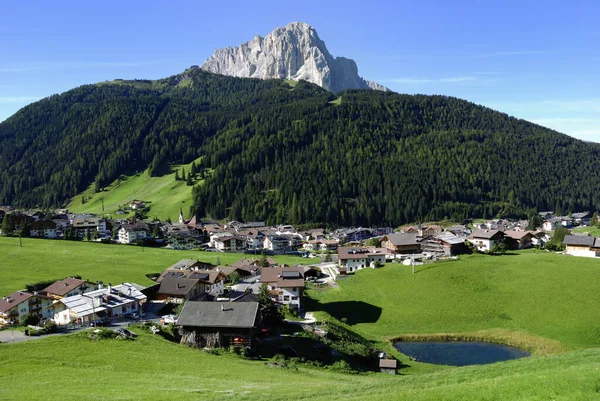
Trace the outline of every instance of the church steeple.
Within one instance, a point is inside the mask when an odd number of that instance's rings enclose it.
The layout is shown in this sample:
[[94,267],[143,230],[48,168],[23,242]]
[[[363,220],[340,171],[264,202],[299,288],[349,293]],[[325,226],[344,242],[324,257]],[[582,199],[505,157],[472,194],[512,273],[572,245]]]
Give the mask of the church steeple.
[[179,223],[183,224],[184,223],[185,223],[184,217],[182,209],[182,207],[180,207],[179,219]]

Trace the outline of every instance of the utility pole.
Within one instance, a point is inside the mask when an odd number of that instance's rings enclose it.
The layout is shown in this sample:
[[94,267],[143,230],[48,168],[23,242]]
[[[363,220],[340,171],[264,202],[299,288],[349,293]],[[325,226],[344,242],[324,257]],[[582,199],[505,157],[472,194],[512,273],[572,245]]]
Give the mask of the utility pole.
[[411,257],[412,271],[413,276],[415,273],[415,264],[414,257]]

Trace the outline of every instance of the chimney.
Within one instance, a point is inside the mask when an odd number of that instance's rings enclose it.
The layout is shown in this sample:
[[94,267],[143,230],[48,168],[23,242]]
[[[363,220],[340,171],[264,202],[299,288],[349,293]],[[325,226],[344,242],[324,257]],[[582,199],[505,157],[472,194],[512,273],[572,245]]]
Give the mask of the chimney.
[[224,308],[224,304],[221,304],[221,311],[222,311],[226,310]]
[[104,287],[104,286],[102,281],[99,281],[98,285],[98,289],[103,289]]
[[108,283],[107,290],[108,288],[108,294],[111,294],[112,292],[112,287],[111,283]]
[[132,292],[132,288],[130,287],[128,287],[128,296],[131,296]]

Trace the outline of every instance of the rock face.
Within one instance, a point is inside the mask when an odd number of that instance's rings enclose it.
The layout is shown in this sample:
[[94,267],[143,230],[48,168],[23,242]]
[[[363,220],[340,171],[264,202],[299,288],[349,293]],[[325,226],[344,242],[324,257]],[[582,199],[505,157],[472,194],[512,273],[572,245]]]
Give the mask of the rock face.
[[388,89],[374,82],[365,80],[358,75],[358,69],[356,64],[353,60],[342,57],[333,57],[328,51],[325,44],[319,37],[315,29],[306,23],[293,22],[284,27],[279,27],[265,37],[255,36],[253,40],[245,43],[235,48],[229,47],[218,50],[200,67],[204,70],[224,75],[247,78],[304,80],[318,85],[332,92],[336,92],[346,89],[373,89],[387,91]]

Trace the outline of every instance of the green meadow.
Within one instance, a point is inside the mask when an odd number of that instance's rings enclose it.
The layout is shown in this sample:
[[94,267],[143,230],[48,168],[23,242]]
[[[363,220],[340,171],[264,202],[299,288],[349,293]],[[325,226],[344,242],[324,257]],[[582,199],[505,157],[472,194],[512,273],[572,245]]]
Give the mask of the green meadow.
[[[125,218],[134,214],[127,209],[125,214],[116,214],[116,211],[125,207],[133,200],[143,200],[149,207],[147,214],[148,218],[158,217],[161,221],[170,218],[173,222],[178,220],[180,207],[187,218],[192,204],[192,187],[187,185],[184,180],[175,180],[175,171],[181,178],[183,168],[187,175],[191,170],[191,163],[186,165],[177,165],[171,166],[172,173],[157,177],[151,177],[147,170],[131,176],[122,176],[100,192],[94,194],[94,183],[82,193],[72,198],[67,207],[72,213],[91,213],[109,216],[113,218]],[[86,202],[82,204],[82,197],[87,198]],[[195,185],[200,181],[193,180]],[[102,202],[104,202],[104,211],[103,209]]]
[[[101,281],[114,283],[133,282],[143,285],[153,284],[145,275],[162,271],[179,260],[188,258],[225,265],[231,264],[245,256],[249,258],[253,256],[241,254],[174,250],[125,245],[113,245],[90,242],[22,238],[23,247],[20,247],[19,238],[0,237],[0,295],[6,295],[24,288],[25,284],[77,275],[92,281]],[[292,265],[304,262],[308,259],[291,256],[274,256],[278,262]]]
[[[524,251],[501,256],[474,255],[461,257],[459,261],[416,266],[416,274],[411,274],[411,267],[390,262],[380,269],[366,269],[339,281],[337,288],[307,290],[306,306],[322,320],[334,319],[390,352],[393,338],[473,338],[508,343],[531,350],[533,357],[483,366],[449,367],[417,363],[398,353],[402,366],[397,376],[374,373],[346,374],[302,364],[285,368],[269,365],[269,361],[253,361],[230,355],[215,355],[169,342],[140,328],[133,329],[140,335],[135,341],[111,340],[90,340],[83,334],[50,337],[30,342],[0,345],[0,399],[40,399],[207,400],[229,398],[247,400],[311,399],[318,400],[590,400],[600,398],[600,261],[537,251]],[[24,239],[22,249],[17,238],[0,238],[0,292],[9,293],[29,282],[78,274],[90,279],[116,282],[127,281],[149,284],[144,274],[159,271],[184,257],[229,264],[242,255],[192,252],[79,242]],[[278,257],[280,262],[293,264],[307,259]]]
[[199,350],[169,342],[140,328],[133,328],[140,336],[133,341],[117,340],[91,340],[84,334],[74,334],[21,343],[0,345],[0,400],[57,400],[61,399],[94,400],[116,399],[125,400],[218,400],[227,399],[254,400],[456,400],[577,400],[598,399],[600,387],[600,349],[583,350],[546,357],[528,358],[491,365],[444,369],[431,373],[411,375],[391,375],[374,373],[350,375],[304,365],[289,368],[271,367],[264,361],[251,361],[228,355],[211,355]]
[[339,281],[339,288],[322,291],[310,290],[309,309],[318,310],[322,318],[333,317],[339,320],[345,319],[353,330],[376,342],[410,334],[421,336],[436,334],[462,333],[467,337],[477,337],[520,345],[539,355],[572,349],[600,346],[600,260],[568,256],[540,251],[525,251],[502,256],[475,255],[461,256],[461,260],[416,266],[416,273],[411,275],[411,267],[390,263],[379,269],[365,269]]
[[597,237],[600,236],[600,228],[599,228],[595,226],[584,226],[582,227],[577,227],[572,230],[575,233],[588,233],[589,235]]

